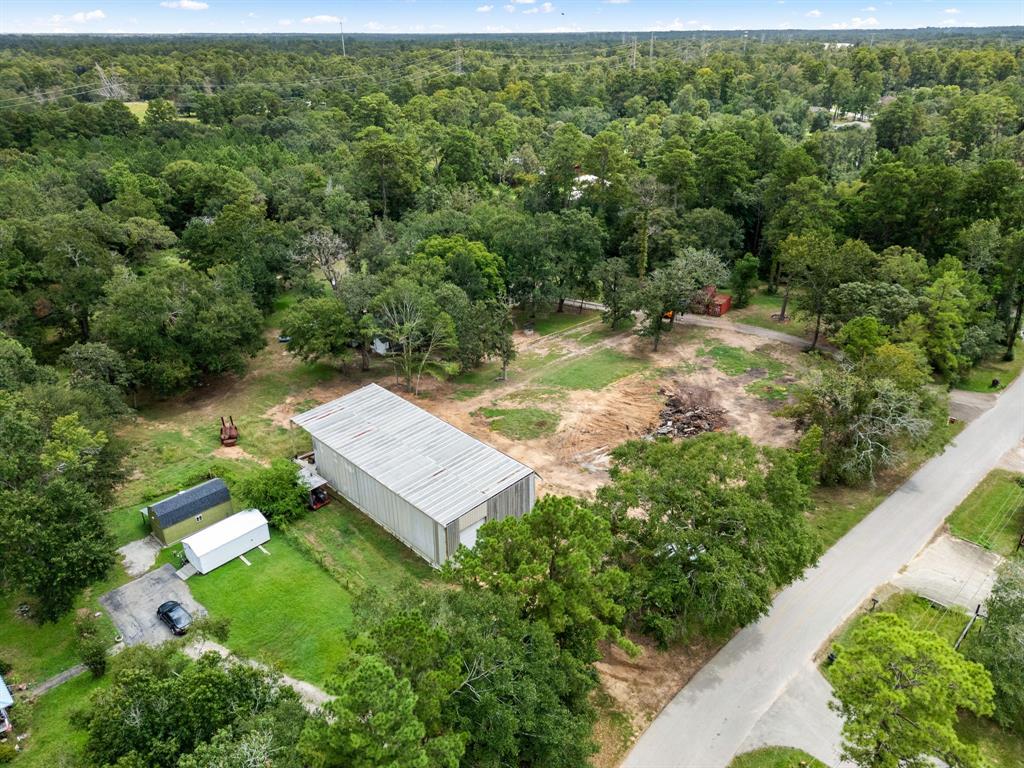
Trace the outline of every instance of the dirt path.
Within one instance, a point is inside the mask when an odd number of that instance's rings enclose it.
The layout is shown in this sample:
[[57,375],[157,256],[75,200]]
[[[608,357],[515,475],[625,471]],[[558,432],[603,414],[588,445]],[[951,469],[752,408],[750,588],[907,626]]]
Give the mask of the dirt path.
[[[734,331],[740,333],[776,341],[803,349],[809,346],[808,340],[803,338],[782,332],[758,326],[735,322],[723,317],[716,317],[686,313],[678,316],[678,322],[683,325],[694,325],[703,327]],[[603,311],[607,308],[599,303],[572,299],[566,301],[566,306],[578,307],[581,303],[584,309]],[[833,346],[826,343],[818,343],[818,349],[825,353],[835,355],[839,351]]]

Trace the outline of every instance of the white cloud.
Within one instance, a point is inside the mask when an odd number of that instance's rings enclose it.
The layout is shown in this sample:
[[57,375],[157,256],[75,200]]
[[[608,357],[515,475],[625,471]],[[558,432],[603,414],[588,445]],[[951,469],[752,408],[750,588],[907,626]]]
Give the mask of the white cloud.
[[319,15],[303,18],[301,23],[310,25],[329,24],[338,24],[343,22],[345,18],[332,15],[326,15],[323,14]]
[[380,31],[384,29],[384,25],[383,25],[375,21],[371,21],[364,24],[364,28],[370,31]]
[[195,0],[165,0],[159,4],[163,7],[174,9],[194,11],[205,10],[209,8],[208,3]]
[[[953,18],[943,18],[938,22],[938,26],[943,27],[950,27],[958,25],[958,21]],[[965,24],[961,26],[966,26]]]
[[528,15],[537,14],[541,11],[538,7],[534,7],[523,11],[523,15]]
[[822,13],[819,9],[813,9],[805,14],[806,17],[815,18],[821,17]]
[[859,18],[861,17],[853,17],[849,22],[833,23],[830,28],[839,30],[844,29],[854,29],[872,27],[876,27],[879,23],[875,17]]
[[[105,19],[107,15],[100,9],[95,10],[79,12],[67,16],[59,15],[52,15],[51,22],[55,24],[59,24],[63,22],[85,23],[89,21]],[[70,31],[69,27],[53,31]]]
[[604,4],[621,5],[628,4],[631,0],[603,0]]
[[509,33],[512,31],[511,28],[503,26],[487,25],[484,29],[485,32],[490,33]]
[[488,13],[493,10],[494,6],[492,5],[483,5],[476,8],[476,11],[480,13]]
[[551,2],[545,2],[539,7],[543,13],[550,13],[554,11],[555,7]]
[[878,10],[875,6],[869,6],[864,8],[863,7],[862,11],[867,12],[874,12]]
[[956,8],[948,8],[944,10],[945,15],[946,14],[951,14],[949,15],[959,14],[960,10]]
[[508,4],[503,6],[503,8],[506,12],[511,13],[515,13],[516,9],[514,5]]
[[512,4],[532,5],[537,1],[535,0],[511,0]]
[[277,25],[283,27],[288,27],[294,24],[294,21],[291,19],[279,19]]

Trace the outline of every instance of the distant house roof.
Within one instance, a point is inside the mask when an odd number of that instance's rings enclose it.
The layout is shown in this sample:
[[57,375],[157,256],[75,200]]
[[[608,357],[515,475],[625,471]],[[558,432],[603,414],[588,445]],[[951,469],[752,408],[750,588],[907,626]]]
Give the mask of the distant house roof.
[[156,518],[162,528],[167,528],[230,500],[230,492],[222,479],[215,478],[191,488],[181,491],[175,495],[150,505],[151,514]]
[[533,470],[376,384],[371,384],[354,392],[294,417],[292,421],[316,439],[440,524],[446,525],[518,481],[533,474]]
[[188,545],[194,554],[200,558],[224,545],[237,539],[246,534],[268,525],[267,520],[258,509],[247,509],[230,516],[182,540],[182,545]]

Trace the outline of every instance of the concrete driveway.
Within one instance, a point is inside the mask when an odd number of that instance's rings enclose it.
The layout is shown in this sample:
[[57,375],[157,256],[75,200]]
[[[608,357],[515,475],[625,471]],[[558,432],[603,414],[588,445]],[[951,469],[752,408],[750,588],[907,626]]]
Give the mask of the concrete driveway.
[[977,605],[985,603],[991,593],[995,580],[995,571],[1004,558],[999,555],[945,533],[938,537],[916,556],[890,583],[905,591],[914,592],[942,606],[959,606],[972,612]]
[[102,596],[99,601],[106,609],[122,637],[125,645],[149,644],[157,645],[173,637],[170,631],[156,616],[156,609],[162,603],[169,600],[177,600],[196,618],[206,614],[205,608],[194,600],[186,583],[176,577],[174,567],[168,564]]

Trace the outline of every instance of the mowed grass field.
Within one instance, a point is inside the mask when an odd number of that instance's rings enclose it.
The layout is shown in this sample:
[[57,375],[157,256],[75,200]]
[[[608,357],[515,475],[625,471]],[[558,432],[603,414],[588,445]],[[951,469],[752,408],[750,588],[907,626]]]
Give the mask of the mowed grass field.
[[10,711],[20,732],[25,725],[31,734],[22,744],[23,750],[13,762],[14,768],[51,768],[81,765],[79,753],[86,740],[85,732],[72,727],[70,721],[73,712],[87,706],[90,696],[109,687],[111,680],[110,676],[98,679],[87,673],[79,676],[53,689],[31,703],[19,703]]
[[1005,556],[1010,556],[1016,551],[1018,542],[1024,531],[1024,487],[1019,483],[1024,477],[1020,474],[997,468],[989,473],[959,506],[948,519],[949,528],[954,535]]
[[247,557],[253,565],[249,566],[236,559],[208,574],[193,576],[188,583],[194,597],[206,607],[212,618],[230,618],[230,632],[226,645],[239,655],[266,663],[290,675],[322,686],[345,655],[347,646],[346,633],[352,622],[351,606],[353,595],[280,533],[275,531],[265,546],[270,555],[254,549]]
[[[982,362],[969,371],[965,379],[957,384],[957,388],[977,392],[994,392],[1002,390],[1016,378],[1024,367],[1024,341],[1018,340],[1015,346],[1015,355],[1013,361],[1005,361],[1000,358]],[[998,378],[1000,383],[998,387],[992,388],[991,383]]]

